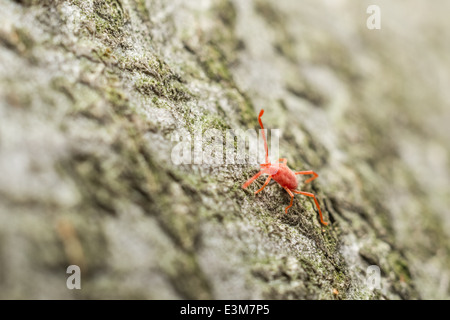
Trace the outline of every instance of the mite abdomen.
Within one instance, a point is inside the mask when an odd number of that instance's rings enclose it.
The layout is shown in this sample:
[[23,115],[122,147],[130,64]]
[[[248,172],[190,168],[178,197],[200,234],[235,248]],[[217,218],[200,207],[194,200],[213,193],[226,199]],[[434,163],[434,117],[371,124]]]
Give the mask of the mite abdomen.
[[273,179],[279,183],[282,187],[286,187],[289,189],[296,189],[298,185],[298,183],[295,174],[286,166],[280,166],[277,173],[273,175],[272,176]]

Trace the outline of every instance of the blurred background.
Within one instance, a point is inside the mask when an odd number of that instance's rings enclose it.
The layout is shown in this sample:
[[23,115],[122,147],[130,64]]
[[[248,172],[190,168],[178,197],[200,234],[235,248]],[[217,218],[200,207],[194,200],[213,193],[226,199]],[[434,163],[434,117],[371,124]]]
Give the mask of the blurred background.
[[[370,1],[330,0],[312,1],[224,0],[180,1],[146,0],[62,1],[7,0],[0,2],[0,299],[412,299],[450,299],[450,104],[450,42],[449,1]],[[282,213],[290,198],[278,185],[270,186],[256,197],[252,194],[263,182],[245,192],[239,186],[259,170],[254,166],[228,166],[176,165],[171,162],[171,133],[182,128],[194,133],[199,122],[204,129],[257,129],[257,114],[263,107],[265,127],[281,129],[280,155],[287,158],[291,169],[318,171],[319,179],[301,189],[317,194],[329,226],[323,229],[311,201],[298,196],[288,216]],[[81,268],[81,290],[66,288],[67,266],[75,264]],[[381,29],[367,29],[367,8],[374,3],[380,7]],[[366,269],[372,264],[381,268],[381,288],[368,288]]]

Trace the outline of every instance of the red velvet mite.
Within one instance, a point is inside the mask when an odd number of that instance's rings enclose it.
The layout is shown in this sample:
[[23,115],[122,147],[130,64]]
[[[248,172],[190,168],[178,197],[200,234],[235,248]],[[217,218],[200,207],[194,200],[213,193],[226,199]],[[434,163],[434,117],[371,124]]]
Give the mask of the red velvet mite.
[[268,148],[263,125],[261,120],[264,110],[261,110],[258,119],[260,125],[262,130],[262,136],[264,141],[265,153],[265,163],[260,165],[260,171],[251,178],[245,182],[241,187],[245,189],[259,177],[263,174],[267,174],[268,176],[263,186],[253,194],[258,193],[264,189],[272,179],[274,180],[287,191],[291,198],[290,203],[285,209],[286,213],[293,204],[294,193],[304,195],[313,198],[319,212],[321,223],[326,226],[328,223],[323,220],[323,218],[320,206],[314,194],[306,192],[295,190],[298,186],[296,175],[314,175],[305,181],[306,184],[317,178],[318,174],[311,170],[294,172],[287,166],[287,159],[282,158],[273,164],[269,162],[268,155]]

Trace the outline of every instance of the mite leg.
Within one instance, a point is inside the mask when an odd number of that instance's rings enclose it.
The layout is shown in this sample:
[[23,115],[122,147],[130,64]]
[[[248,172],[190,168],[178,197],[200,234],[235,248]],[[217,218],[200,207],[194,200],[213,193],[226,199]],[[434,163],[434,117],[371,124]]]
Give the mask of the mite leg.
[[262,130],[261,132],[262,134],[265,150],[265,159],[266,163],[269,163],[268,155],[268,151],[267,140],[265,134],[263,123],[262,124],[261,118],[264,112],[264,109],[262,109],[258,117],[258,121]]
[[291,196],[290,205],[285,208],[285,213],[287,213],[288,209],[293,205],[293,201],[294,195],[291,191],[291,190],[286,187],[283,188],[288,192],[288,194]]
[[271,180],[271,176],[269,176],[266,180],[264,184],[259,190],[254,193],[255,194],[256,194],[263,190],[268,184]]
[[245,182],[242,186],[243,189],[245,189],[259,177],[262,173],[262,171],[260,171],[251,178]]
[[310,182],[318,177],[318,174],[313,171],[309,170],[310,171],[303,171],[295,172],[295,175],[301,174],[302,175],[312,175],[310,174],[314,175],[314,176],[306,180],[305,183],[309,183]]
[[294,190],[292,190],[292,192],[310,197],[312,197],[313,198],[315,203],[317,207],[319,212],[320,218],[321,223],[326,226],[328,223],[323,220],[323,218],[320,206],[317,200],[317,199],[314,194],[306,192]]
[[280,163],[282,163],[286,165],[287,163],[287,159],[285,158],[281,158],[277,161]]

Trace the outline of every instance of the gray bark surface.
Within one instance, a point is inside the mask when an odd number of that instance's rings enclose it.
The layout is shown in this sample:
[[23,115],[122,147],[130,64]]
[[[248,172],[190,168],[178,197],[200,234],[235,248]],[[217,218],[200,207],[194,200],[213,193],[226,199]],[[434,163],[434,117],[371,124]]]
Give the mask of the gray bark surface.
[[[449,2],[435,0],[431,6],[419,0],[405,2],[377,1],[382,13],[382,30],[369,30],[366,25],[368,1],[255,1],[71,0],[67,1],[1,0],[0,13],[0,299],[450,299],[450,173],[449,86],[450,54]],[[320,177],[299,189],[316,194],[329,226],[321,225],[312,199],[297,195],[288,214],[283,213],[290,196],[275,183],[257,195],[252,194],[265,182],[262,177],[245,191],[240,186],[259,170],[256,165],[177,165],[172,162],[173,134],[182,128],[192,134],[198,130],[257,129],[258,110],[265,109],[263,120],[267,129],[281,129],[280,155],[293,170],[315,170]],[[68,265],[81,266],[81,290],[67,290]],[[367,267],[377,265],[381,272],[381,288],[367,286]]]

